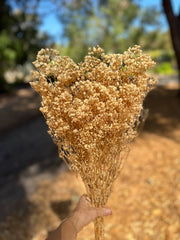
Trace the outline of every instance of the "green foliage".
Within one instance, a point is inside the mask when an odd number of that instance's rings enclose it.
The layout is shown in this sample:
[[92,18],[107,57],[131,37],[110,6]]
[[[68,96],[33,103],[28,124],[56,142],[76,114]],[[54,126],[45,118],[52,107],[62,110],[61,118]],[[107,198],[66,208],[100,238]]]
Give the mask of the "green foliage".
[[158,74],[167,74],[171,75],[172,74],[176,74],[176,71],[173,66],[174,64],[174,60],[175,58],[173,50],[169,49],[170,50],[161,49],[157,49],[159,50],[153,50],[145,52],[150,55],[152,58],[157,64],[154,68],[153,71]]
[[[68,49],[69,56],[78,61],[82,60],[82,57],[86,54],[85,50],[89,45],[93,46],[98,44],[104,48],[106,52],[122,52],[130,46],[136,44],[141,45],[144,50],[162,48],[166,42],[162,36],[161,38],[162,33],[160,30],[160,13],[155,9],[141,9],[136,1],[130,0],[118,1],[120,0],[104,0],[106,1],[99,0],[95,1],[87,0],[72,0],[61,2],[59,9],[59,17],[64,27],[64,36],[67,40],[69,51]],[[148,32],[147,30],[149,26],[154,27],[154,31]]]
[[175,73],[175,70],[173,68],[171,63],[169,62],[163,62],[159,64],[155,67],[154,72],[158,74],[162,74],[171,75]]
[[[137,44],[147,51],[150,49],[154,51],[150,54],[159,65],[164,62],[168,62],[172,63],[174,59],[174,55],[172,51],[170,36],[168,32],[162,32],[160,22],[160,14],[155,8],[141,9],[136,0],[99,0],[95,1],[91,0],[70,0],[66,1],[62,0],[46,0],[56,7],[56,12],[63,27],[63,34],[64,46],[56,46],[60,51],[62,55],[68,55],[76,62],[82,61],[87,52],[88,46],[94,46],[98,44],[104,48],[106,52],[117,53],[121,53],[129,47]],[[42,0],[27,1],[23,0],[1,0],[0,5],[1,12],[0,25],[0,89],[4,89],[4,73],[8,68],[13,69],[18,65],[22,65],[27,62],[31,62],[35,59],[35,55],[40,48],[45,47],[48,38],[47,35],[39,35],[38,29],[42,15],[37,14],[37,7],[44,3]],[[9,2],[15,2],[18,7],[19,11],[12,11]],[[47,11],[42,17],[46,17]],[[149,27],[154,30],[149,31]]]
[[10,39],[6,30],[3,30],[0,35],[0,60],[2,61],[6,61],[6,67],[10,67],[13,63],[13,61],[14,61],[16,57],[16,53],[14,49],[11,48],[12,44],[11,39]]
[[172,49],[168,50],[164,49],[159,49],[155,50],[147,51],[145,52],[148,53],[150,56],[151,54],[152,59],[157,62],[160,63],[164,62],[171,61],[174,59],[174,53]]
[[4,78],[4,73],[9,69],[13,70],[18,65],[22,65],[29,61],[30,63],[34,60],[36,53],[41,47],[44,47],[47,37],[43,36],[39,37],[38,28],[39,23],[39,19],[38,15],[34,13],[29,11],[26,7],[24,0],[17,1],[18,5],[22,7],[15,11],[12,10],[7,0],[2,0],[0,3],[1,12],[0,25],[0,70],[1,68],[0,75],[0,92],[6,91],[8,89],[8,85]]

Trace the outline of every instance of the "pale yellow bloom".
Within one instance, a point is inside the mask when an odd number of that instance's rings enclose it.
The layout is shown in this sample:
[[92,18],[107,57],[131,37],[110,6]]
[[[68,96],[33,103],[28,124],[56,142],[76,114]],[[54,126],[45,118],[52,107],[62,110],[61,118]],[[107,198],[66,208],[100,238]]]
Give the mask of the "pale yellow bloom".
[[155,64],[148,55],[143,54],[139,46],[135,46],[129,49],[122,54],[111,54],[105,55],[103,50],[98,46],[89,49],[89,52],[84,61],[78,64],[74,63],[69,57],[62,57],[55,49],[43,49],[37,54],[37,59],[34,63],[37,70],[32,72],[34,79],[30,84],[42,96],[42,106],[40,109],[46,119],[49,128],[49,132],[59,149],[59,155],[74,171],[80,175],[84,182],[89,196],[93,204],[97,207],[105,204],[111,191],[112,184],[118,175],[120,170],[125,151],[128,143],[134,139],[137,134],[137,130],[143,101],[148,91],[153,87],[156,82],[154,78],[150,77],[146,71]]

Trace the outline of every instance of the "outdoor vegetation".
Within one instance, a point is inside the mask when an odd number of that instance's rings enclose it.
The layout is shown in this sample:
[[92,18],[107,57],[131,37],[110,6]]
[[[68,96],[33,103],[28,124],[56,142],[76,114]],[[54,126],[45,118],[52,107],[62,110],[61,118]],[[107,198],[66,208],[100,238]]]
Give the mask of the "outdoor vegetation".
[[[126,1],[113,0],[105,1],[76,0],[70,1],[45,1],[3,0],[0,4],[1,13],[0,26],[0,66],[1,70],[0,77],[0,88],[1,92],[8,90],[15,85],[24,83],[30,80],[29,72],[32,67],[31,63],[35,58],[37,51],[44,47],[53,47],[59,50],[62,55],[67,55],[77,62],[82,61],[87,52],[88,46],[94,46],[98,44],[105,49],[106,53],[121,53],[129,47],[136,44],[141,46],[143,50],[150,54],[157,63],[154,72],[158,74],[177,74],[177,66],[174,52],[171,41],[170,33],[168,29],[164,29],[160,20],[163,12],[154,8],[141,8],[137,1],[128,0]],[[48,33],[38,31],[39,27],[42,23],[43,19],[49,14],[47,7],[40,10],[43,5],[47,6],[51,3],[50,11],[55,11],[61,25],[63,33],[61,37],[63,40],[61,44],[57,44]]]

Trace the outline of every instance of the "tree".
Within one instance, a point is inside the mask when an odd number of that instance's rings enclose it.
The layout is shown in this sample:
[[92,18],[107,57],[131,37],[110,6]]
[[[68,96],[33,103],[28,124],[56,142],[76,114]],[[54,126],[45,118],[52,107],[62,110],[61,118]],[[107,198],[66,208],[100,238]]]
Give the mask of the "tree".
[[[57,6],[59,3],[58,12],[59,18],[64,28],[64,35],[68,48],[66,53],[76,61],[82,60],[89,45],[100,45],[104,48],[106,52],[122,52],[130,46],[137,44],[141,45],[144,50],[148,49],[149,47],[154,48],[163,46],[163,41],[158,41],[161,39],[160,22],[159,18],[160,14],[156,9],[141,9],[137,2],[132,0],[126,0],[122,1],[118,0],[99,0],[95,1],[91,0],[76,0],[64,1],[57,1]],[[154,28],[149,35],[148,26],[152,26],[153,24]],[[151,44],[153,39],[153,45]]]
[[32,11],[26,10],[26,1],[22,0],[18,0],[18,3],[23,5],[23,8],[19,8],[14,12],[7,0],[2,0],[4,1],[0,1],[0,12],[1,16],[0,21],[0,70],[1,68],[0,75],[0,92],[8,91],[8,85],[5,80],[4,75],[5,71],[15,68],[16,65],[19,64],[23,65],[27,61],[31,62],[33,61],[38,50],[45,45],[47,37],[46,35],[39,35],[38,29],[38,25],[40,24],[39,18],[35,11]]
[[[174,13],[172,7],[171,0],[162,0],[162,4],[169,24],[171,37],[172,41],[172,44],[174,49],[177,62],[178,71],[179,77],[179,85],[180,83],[180,11],[179,14],[176,16]],[[180,94],[180,89],[179,91],[179,96]]]
[[4,77],[4,70],[11,65],[15,57],[15,52],[8,47],[9,44],[8,37],[7,33],[11,24],[10,11],[10,7],[7,3],[6,0],[2,0],[1,2],[0,0],[0,16],[1,14],[0,21],[0,70],[1,68],[0,75],[0,92],[7,90],[6,83]]

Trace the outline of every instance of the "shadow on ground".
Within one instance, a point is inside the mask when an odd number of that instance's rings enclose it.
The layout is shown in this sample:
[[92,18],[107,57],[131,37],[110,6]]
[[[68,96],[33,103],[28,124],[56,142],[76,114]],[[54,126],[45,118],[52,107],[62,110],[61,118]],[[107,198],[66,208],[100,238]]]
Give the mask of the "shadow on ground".
[[67,200],[65,201],[57,202],[53,202],[51,203],[51,207],[55,214],[62,220],[66,218],[70,213],[72,202],[71,200]]
[[40,104],[40,97],[36,92],[29,88],[21,88],[19,89],[14,91],[10,94],[1,94],[0,97],[0,135],[6,135],[6,133],[11,131],[15,128],[17,128],[23,124],[25,124],[41,115],[39,110]]
[[62,162],[58,156],[57,146],[53,142],[51,138],[47,132],[47,127],[45,121],[42,116],[34,119],[27,123],[13,129],[9,133],[9,131],[4,135],[0,137],[0,205],[1,209],[0,216],[0,221],[4,219],[4,217],[13,211],[13,210],[18,208],[17,205],[23,198],[22,209],[26,202],[28,195],[32,194],[35,190],[39,182],[44,179],[49,179],[56,176],[60,168]]
[[147,96],[144,102],[144,107],[148,109],[149,109],[149,115],[145,122],[143,130],[144,132],[148,132],[171,138],[176,141],[180,141],[179,136],[174,135],[174,130],[180,129],[180,97],[178,97],[178,89],[174,89],[168,88],[164,86],[159,86],[150,92]]

